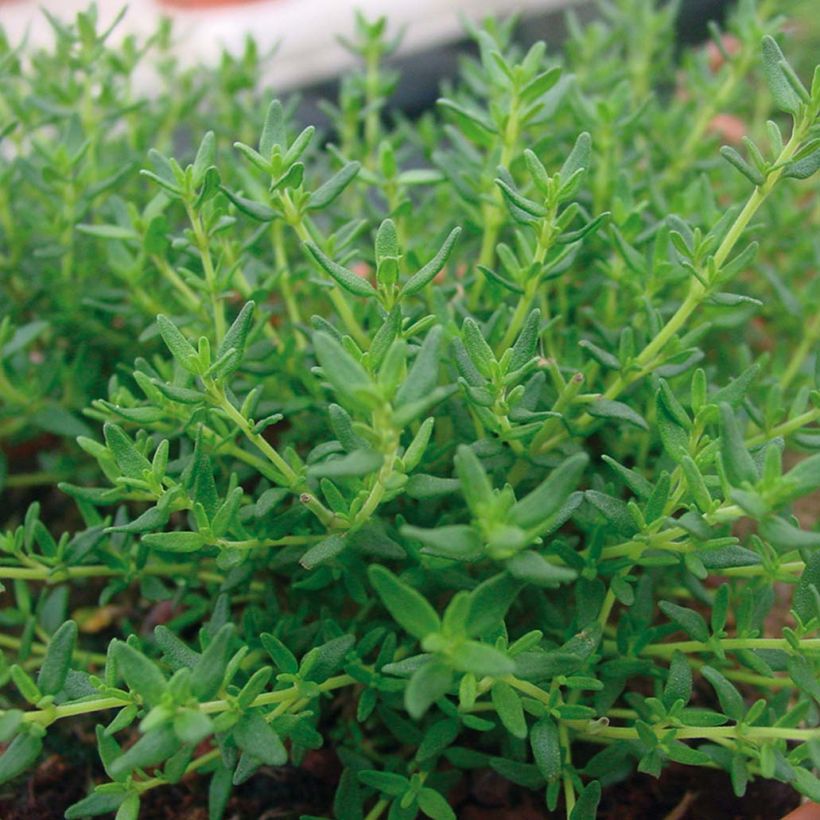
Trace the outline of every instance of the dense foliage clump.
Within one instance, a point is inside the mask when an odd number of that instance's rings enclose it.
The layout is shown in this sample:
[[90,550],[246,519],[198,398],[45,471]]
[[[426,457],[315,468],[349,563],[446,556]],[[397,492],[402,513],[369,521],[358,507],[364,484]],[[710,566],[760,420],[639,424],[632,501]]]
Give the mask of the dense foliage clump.
[[[256,86],[261,60],[253,47],[209,70],[183,71],[169,57],[170,30],[111,51],[91,9],[70,26],[54,22],[55,47],[37,53],[0,44],[0,299],[0,441],[6,455],[4,500],[43,490],[26,511],[4,504],[0,556],[3,603],[0,779],[19,789],[26,771],[75,724],[96,723],[100,782],[65,815],[137,817],[146,792],[189,776],[208,780],[210,817],[221,818],[233,789],[263,766],[298,764],[313,748],[331,747],[343,768],[330,815],[340,818],[453,818],[458,784],[470,769],[489,768],[575,820],[594,817],[602,789],[638,771],[658,775],[669,762],[727,770],[737,796],[752,778],[776,779],[819,801],[820,536],[815,508],[801,501],[820,488],[818,217],[820,70],[808,77],[798,48],[793,68],[780,51],[782,20],[746,1],[708,49],[675,53],[674,6],[619,0],[586,28],[571,20],[565,53],[515,46],[510,23],[473,30],[477,51],[434,111],[411,124],[384,107],[397,78],[381,64],[394,48],[383,22],[357,21],[363,70],[342,84],[326,136],[294,124],[293,107]],[[148,65],[162,79],[142,94]]]

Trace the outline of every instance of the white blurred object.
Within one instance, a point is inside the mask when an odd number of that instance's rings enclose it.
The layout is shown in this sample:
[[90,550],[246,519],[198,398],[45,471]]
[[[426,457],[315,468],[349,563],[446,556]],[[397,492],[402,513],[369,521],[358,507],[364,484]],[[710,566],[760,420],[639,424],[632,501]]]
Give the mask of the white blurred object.
[[[154,0],[128,0],[128,14],[113,35],[113,42],[130,33],[147,34],[153,31],[160,16],[167,15],[174,19],[180,59],[184,64],[209,63],[217,60],[222,46],[234,53],[242,49],[246,35],[251,33],[263,51],[278,46],[270,66],[271,78],[280,89],[312,83],[339,74],[352,64],[352,58],[337,41],[337,35],[352,36],[354,10],[359,9],[369,20],[386,15],[391,32],[404,31],[400,53],[408,54],[456,39],[463,31],[462,17],[478,20],[490,14],[531,13],[556,10],[570,5],[577,0],[266,0],[217,8],[182,10],[160,5]],[[20,42],[28,31],[30,42],[38,45],[48,43],[51,36],[50,27],[39,8],[43,7],[58,18],[67,20],[88,6],[87,0],[16,0],[5,4],[0,0],[0,22],[12,43]],[[99,0],[98,5],[100,20],[104,24],[113,19],[123,5],[118,0]]]

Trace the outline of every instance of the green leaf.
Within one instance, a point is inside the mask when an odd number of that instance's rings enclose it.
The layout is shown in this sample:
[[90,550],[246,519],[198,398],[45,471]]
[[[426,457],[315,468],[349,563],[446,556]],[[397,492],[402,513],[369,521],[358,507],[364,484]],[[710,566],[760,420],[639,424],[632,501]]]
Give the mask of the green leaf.
[[788,489],[788,500],[792,500],[809,494],[820,487],[820,453],[801,460],[783,477],[784,489]]
[[376,471],[381,467],[383,460],[382,454],[371,450],[357,450],[352,452],[311,465],[308,469],[308,475],[317,478],[325,477],[334,479],[338,478],[359,477],[366,476]]
[[477,269],[491,281],[498,284],[507,290],[518,295],[522,295],[525,291],[520,285],[500,273],[493,270],[484,265],[478,264]]
[[625,422],[642,430],[648,431],[649,427],[645,419],[632,408],[628,405],[621,402],[603,399],[599,399],[588,406],[587,411],[591,416],[600,418],[613,419]]
[[313,335],[313,345],[318,360],[323,370],[323,375],[340,394],[349,395],[356,391],[365,390],[373,385],[369,376],[362,366],[334,339],[326,333],[318,332]]
[[554,720],[549,717],[543,717],[532,726],[530,732],[530,743],[533,753],[534,759],[539,771],[548,783],[558,780],[562,773],[562,752],[558,727]]
[[656,403],[657,425],[663,447],[667,454],[679,464],[684,455],[688,455],[689,443],[689,436],[687,430],[675,416],[665,400],[662,392],[660,389],[656,396]]
[[456,815],[443,795],[433,789],[426,787],[422,787],[418,793],[417,798],[419,807],[424,814],[434,820],[456,820]]
[[483,644],[476,641],[467,641],[459,645],[454,655],[449,659],[454,669],[464,672],[470,672],[480,677],[485,676],[502,677],[513,673],[515,669],[515,663],[512,659],[499,650],[487,644]]
[[761,186],[765,183],[766,179],[758,169],[747,162],[734,148],[725,145],[721,147],[720,152],[723,157],[755,186]]
[[794,775],[794,784],[797,789],[811,800],[815,802],[820,802],[820,779],[813,773],[807,769],[800,766],[793,767]]
[[205,134],[202,139],[196,154],[192,168],[192,180],[195,187],[199,186],[204,178],[207,169],[215,164],[216,154],[216,148],[214,132],[209,130]]
[[273,222],[278,216],[277,211],[273,210],[269,206],[244,197],[232,191],[224,185],[220,185],[220,190],[240,212],[260,222]]
[[817,665],[810,662],[806,657],[800,655],[790,654],[787,664],[787,668],[789,676],[795,684],[807,694],[820,704],[820,683]]
[[419,500],[433,498],[458,492],[461,486],[460,482],[456,479],[445,478],[419,473],[410,477],[405,487],[405,493],[411,498]]
[[413,295],[425,288],[445,266],[451,254],[462,229],[457,227],[451,231],[440,249],[432,259],[406,281],[400,291],[400,296],[404,297]]
[[437,632],[441,629],[441,621],[433,608],[419,593],[400,580],[397,576],[382,566],[371,566],[368,570],[368,577],[385,607],[397,623],[410,634],[419,639],[424,639],[427,635]]
[[522,739],[527,737],[527,725],[519,695],[510,685],[501,681],[496,681],[493,685],[491,692],[492,703],[504,727],[515,737]]
[[601,798],[601,783],[597,780],[589,783],[580,794],[570,815],[569,820],[595,820],[599,803]]
[[185,667],[194,668],[202,655],[188,647],[177,635],[164,625],[158,625],[154,630],[154,638],[161,649],[165,660],[174,670]]
[[174,732],[183,743],[194,746],[198,744],[214,732],[213,722],[207,714],[197,709],[181,709],[176,713],[173,723]]
[[508,517],[509,522],[522,527],[540,529],[561,507],[578,484],[589,461],[588,456],[584,453],[577,453],[566,460],[551,472],[548,478],[511,508]]
[[377,295],[377,291],[367,280],[332,260],[313,242],[309,241],[304,243],[305,248],[318,265],[335,280],[340,287],[354,295],[370,298]]
[[440,362],[440,347],[443,330],[439,325],[431,329],[420,348],[410,369],[395,396],[395,406],[400,407],[409,405],[422,399],[431,393],[438,383]]
[[431,660],[420,667],[414,672],[409,681],[405,690],[404,701],[406,710],[413,719],[419,720],[434,702],[445,695],[451,687],[453,679],[453,671],[441,661]]
[[3,712],[0,716],[0,743],[5,744],[9,742],[16,734],[23,722],[24,711],[17,709],[11,709]]
[[477,517],[481,517],[492,503],[493,496],[492,487],[485,471],[478,457],[472,449],[465,445],[459,445],[454,461],[457,475],[461,483],[462,493],[471,512]]
[[540,310],[536,308],[529,313],[521,331],[512,349],[512,353],[507,370],[508,373],[513,373],[528,363],[537,353],[539,337],[541,314]]
[[820,169],[820,147],[800,159],[788,162],[783,168],[782,176],[797,179],[806,179],[810,177]]
[[167,347],[176,360],[187,370],[192,373],[198,374],[200,370],[199,358],[197,353],[180,331],[168,318],[160,314],[157,318],[160,333]]
[[129,794],[123,790],[114,791],[94,792],[70,806],[66,811],[64,817],[68,820],[78,820],[91,816],[97,816],[116,812]]
[[113,656],[119,670],[131,690],[140,695],[151,706],[158,705],[168,687],[165,677],[156,665],[143,654],[125,642],[119,641],[114,645]]
[[223,369],[222,375],[232,372],[238,367],[245,349],[246,341],[252,324],[255,305],[251,300],[245,304],[227,332],[217,351],[217,360],[223,357],[232,349],[237,351],[238,355],[235,365],[231,366],[230,370]]
[[795,589],[792,600],[792,607],[794,611],[804,624],[808,624],[813,617],[820,617],[820,552],[812,552],[806,561],[806,565]]
[[39,757],[43,747],[42,738],[27,732],[22,732],[16,736],[0,756],[0,783],[5,783],[13,779],[28,769]]
[[273,766],[282,766],[286,764],[288,759],[287,751],[278,735],[265,719],[259,710],[255,710],[242,717],[233,729],[232,733],[238,747],[248,754],[266,764]]
[[383,772],[375,770],[358,771],[358,779],[366,785],[380,792],[389,796],[396,797],[402,796],[409,788],[409,783],[408,779],[401,775],[390,772]]
[[297,659],[281,640],[270,633],[262,633],[260,637],[263,646],[281,672],[292,674],[298,671],[299,665]]
[[591,147],[592,143],[590,134],[587,132],[582,132],[577,138],[572,150],[566,159],[559,172],[562,184],[566,184],[578,171],[585,170],[589,165],[591,157]]
[[760,522],[758,529],[761,535],[776,549],[781,552],[786,552],[797,549],[815,549],[820,546],[820,532],[809,532],[794,526],[784,519],[776,515],[768,517]]
[[529,216],[531,220],[547,217],[547,210],[543,205],[525,196],[512,185],[502,178],[496,178],[495,183],[500,189],[505,201],[512,210],[513,216],[517,216],[516,211],[518,211]]
[[526,84],[520,91],[519,96],[523,103],[528,103],[540,98],[556,84],[561,75],[562,71],[561,66],[553,66],[537,75]]
[[474,560],[483,554],[483,543],[477,531],[470,526],[464,525],[446,525],[431,529],[427,529],[406,525],[401,528],[402,536],[420,541],[425,547],[424,552],[459,561],[467,561]]
[[268,107],[259,142],[259,152],[265,160],[269,160],[275,146],[285,146],[285,118],[283,106],[278,99],[274,99]]
[[680,652],[675,652],[671,658],[668,676],[663,692],[663,704],[668,710],[676,702],[681,699],[686,706],[692,695],[692,671],[686,656]]
[[517,761],[495,757],[490,759],[490,766],[504,778],[527,789],[534,790],[542,787],[545,781],[538,768],[531,764],[521,763]]
[[211,777],[208,793],[208,820],[222,820],[232,791],[232,772],[223,765],[218,765]]
[[138,451],[126,433],[117,425],[109,423],[104,425],[103,431],[106,443],[123,475],[131,478],[142,479],[144,471],[151,471],[151,464],[145,456]]
[[801,102],[800,98],[787,78],[781,63],[785,62],[785,57],[774,39],[767,34],[762,40],[763,72],[775,103],[783,111],[795,115],[799,112]]
[[621,499],[593,490],[586,490],[583,497],[623,536],[628,537],[634,534],[637,528],[633,518],[627,506]]
[[109,769],[112,776],[117,777],[127,774],[137,769],[144,769],[164,762],[177,752],[180,747],[180,742],[169,725],[162,725],[147,732],[141,737],[119,757],[111,763]]
[[397,233],[395,224],[392,219],[386,219],[382,221],[377,232],[375,242],[375,252],[377,261],[380,262],[385,259],[398,259],[400,252]]
[[339,171],[310,194],[306,206],[307,210],[321,210],[333,202],[348,186],[360,171],[362,165],[358,162],[348,162]]
[[151,548],[169,552],[186,553],[195,552],[206,546],[208,542],[200,533],[190,532],[163,532],[146,534],[142,538],[142,543]]
[[757,469],[745,445],[742,433],[731,408],[727,403],[720,403],[720,450],[727,476],[732,486],[739,486],[746,482],[755,482],[758,477]]
[[58,693],[63,688],[70,669],[78,631],[76,623],[70,620],[62,624],[51,638],[37,678],[37,684],[42,693],[46,695]]
[[681,457],[680,463],[689,491],[698,507],[703,512],[709,512],[712,507],[712,498],[707,488],[703,477],[699,469],[693,459],[687,453]]
[[734,686],[722,673],[710,666],[704,665],[699,671],[713,687],[717,695],[723,711],[726,715],[736,721],[741,721],[745,713],[745,706],[742,696]]
[[225,624],[218,631],[204,651],[194,667],[191,676],[191,686],[195,697],[201,701],[209,700],[216,696],[221,687],[231,654],[231,644],[235,630],[233,624]]
[[508,560],[505,565],[507,570],[514,578],[546,588],[553,588],[565,583],[569,583],[577,578],[577,572],[567,567],[559,566],[550,562],[542,555],[532,550],[523,550]]
[[468,636],[478,636],[486,634],[500,626],[521,587],[520,583],[503,572],[486,580],[473,589],[469,596],[469,604],[466,622]]
[[674,622],[695,641],[706,642],[709,638],[709,630],[706,622],[700,614],[694,610],[680,606],[671,602],[661,600],[658,604],[659,609]]
[[460,722],[456,719],[443,719],[434,723],[425,730],[423,739],[415,756],[418,761],[432,762],[449,748],[458,735],[461,729]]
[[634,494],[640,498],[646,498],[650,496],[653,490],[652,486],[641,473],[624,466],[607,455],[603,455],[602,460],[615,470],[627,486]]
[[311,570],[333,559],[344,551],[347,546],[347,542],[343,536],[337,533],[334,533],[313,546],[302,556],[299,562],[305,569]]

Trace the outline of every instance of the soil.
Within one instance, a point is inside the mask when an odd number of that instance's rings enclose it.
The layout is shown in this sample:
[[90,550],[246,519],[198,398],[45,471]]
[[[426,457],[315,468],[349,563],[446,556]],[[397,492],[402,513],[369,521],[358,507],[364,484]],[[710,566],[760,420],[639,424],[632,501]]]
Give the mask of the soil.
[[[674,764],[665,769],[659,780],[640,773],[606,790],[598,814],[599,820],[777,820],[799,806],[800,798],[788,785],[770,781],[751,782],[744,798],[735,798],[726,773]],[[278,820],[307,814],[332,817],[332,799],[340,766],[332,750],[322,750],[310,753],[300,767],[264,768],[246,783],[235,789],[225,815],[226,820]],[[66,808],[86,794],[91,782],[101,775],[92,757],[80,758],[68,752],[48,756],[27,779],[10,784],[0,796],[0,816],[5,820],[61,820]],[[460,820],[556,820],[565,816],[562,805],[552,814],[544,808],[543,796],[512,785],[491,770],[470,771],[466,782],[449,796]],[[177,785],[153,790],[144,795],[140,817],[144,820],[207,820],[207,778],[190,778]],[[817,820],[820,815],[809,810],[801,820]]]

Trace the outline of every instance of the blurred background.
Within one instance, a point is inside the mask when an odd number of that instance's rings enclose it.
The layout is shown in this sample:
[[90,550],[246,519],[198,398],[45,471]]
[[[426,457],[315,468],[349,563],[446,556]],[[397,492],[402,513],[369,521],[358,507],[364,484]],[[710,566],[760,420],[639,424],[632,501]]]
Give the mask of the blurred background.
[[[115,36],[153,32],[161,15],[172,16],[181,60],[188,64],[217,61],[221,47],[237,52],[242,50],[247,33],[252,33],[262,51],[275,50],[269,66],[271,84],[280,90],[310,86],[334,79],[351,64],[351,55],[338,43],[338,36],[352,35],[354,8],[362,11],[369,20],[385,14],[394,33],[404,32],[397,59],[411,76],[405,88],[399,90],[398,106],[413,108],[434,94],[439,80],[453,72],[466,20],[479,20],[489,15],[519,14],[522,22],[519,30],[525,40],[545,39],[553,43],[560,42],[563,30],[562,13],[569,5],[578,8],[581,16],[591,13],[589,4],[581,0],[127,0],[128,11]],[[42,7],[58,18],[69,19],[88,5],[88,0],[0,0],[0,22],[13,44],[27,37],[35,44],[50,38],[49,25],[41,11]],[[681,24],[688,37],[699,37],[709,16],[720,16],[726,0],[683,0]],[[118,0],[99,0],[98,7],[103,22],[115,17],[125,3]]]

